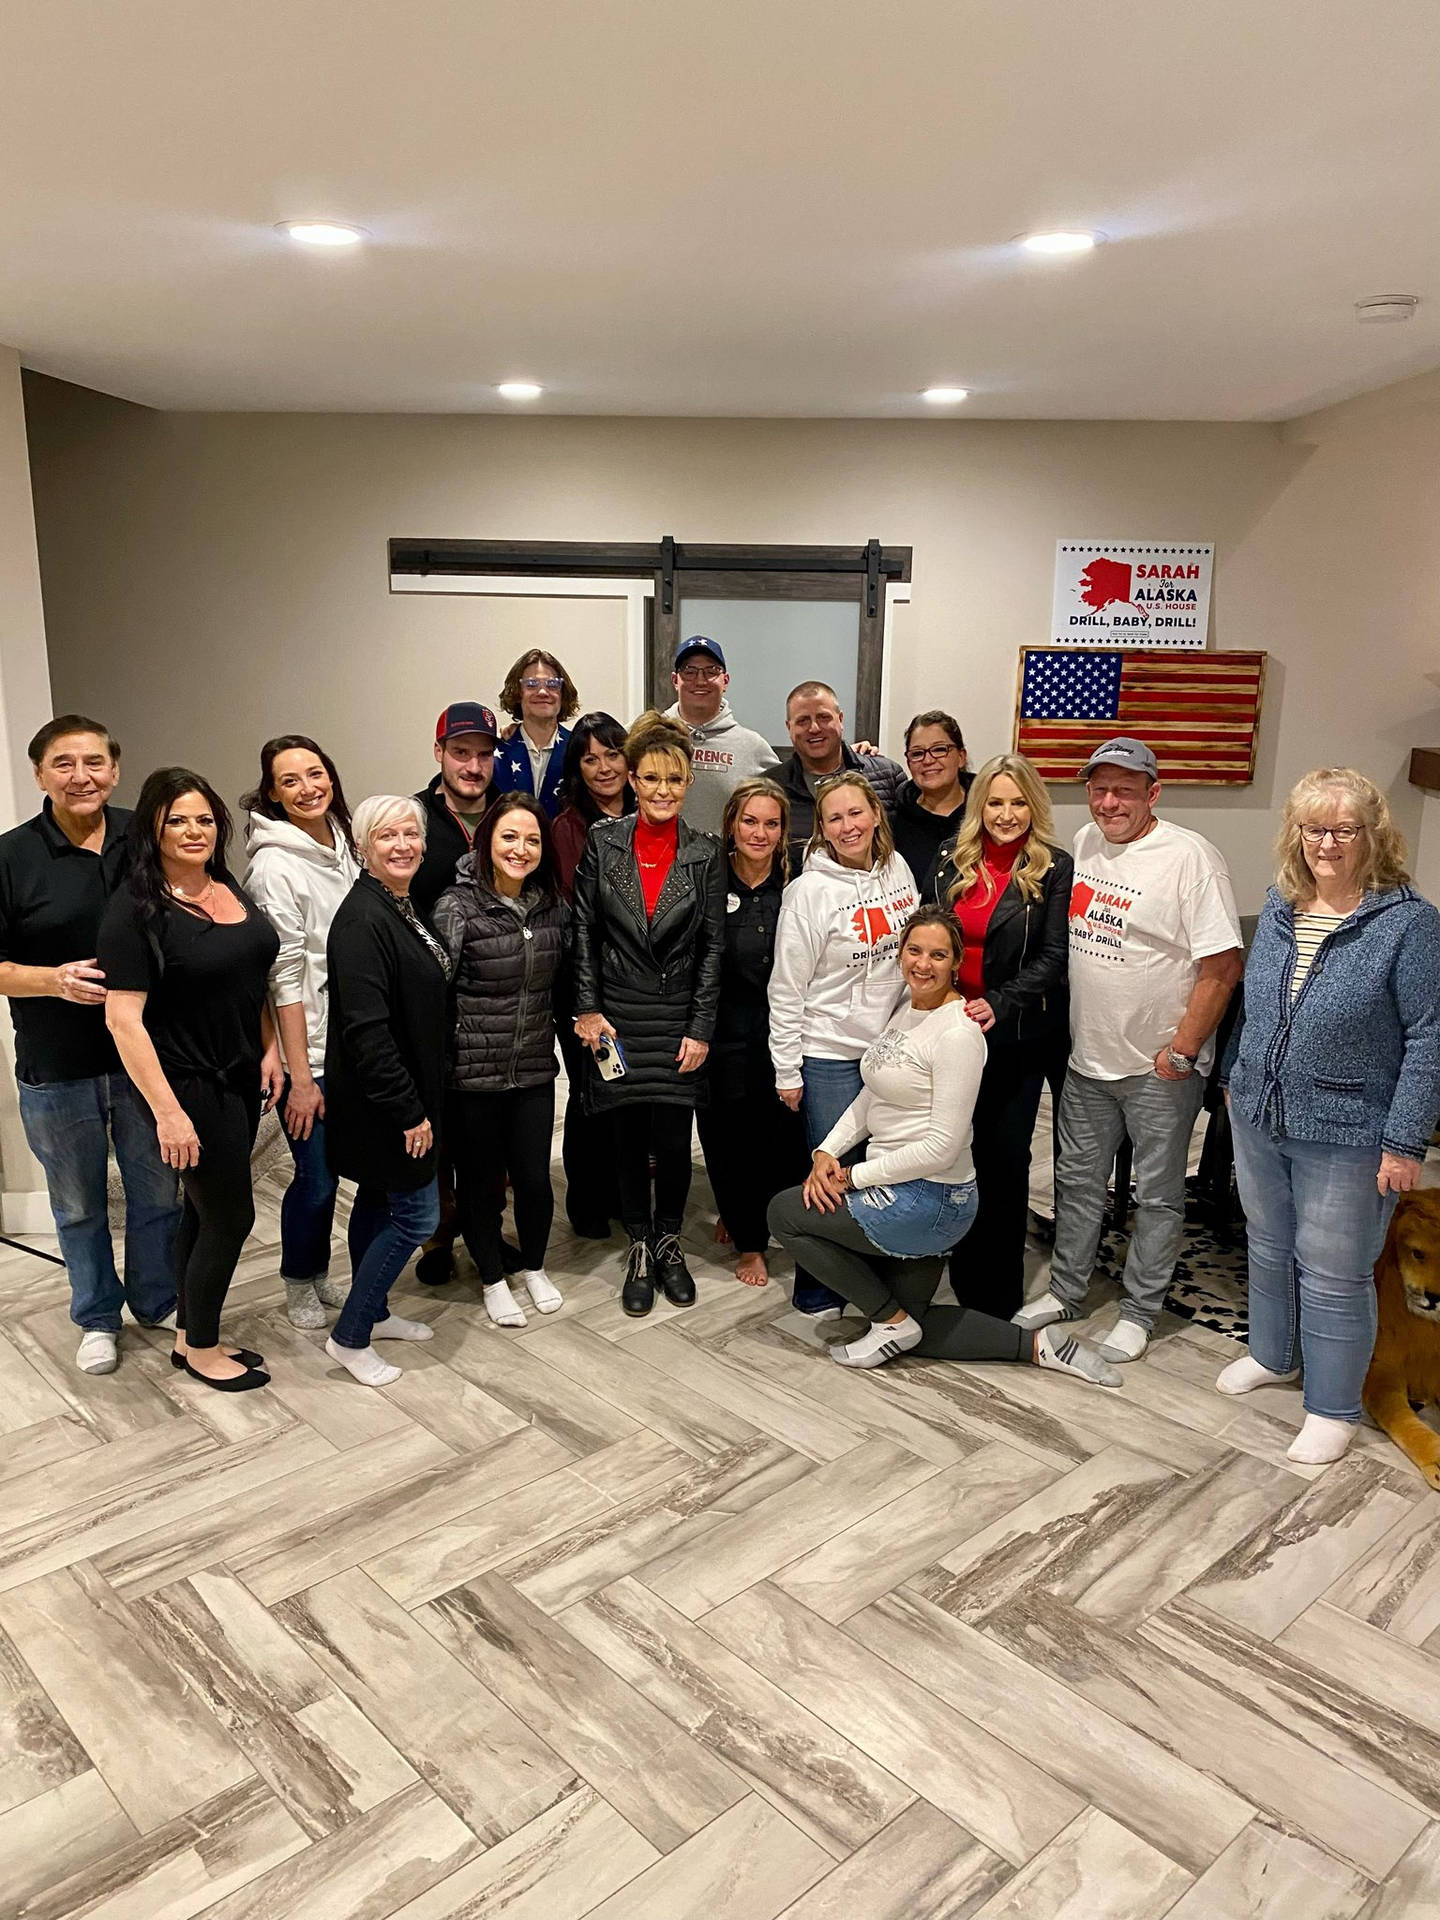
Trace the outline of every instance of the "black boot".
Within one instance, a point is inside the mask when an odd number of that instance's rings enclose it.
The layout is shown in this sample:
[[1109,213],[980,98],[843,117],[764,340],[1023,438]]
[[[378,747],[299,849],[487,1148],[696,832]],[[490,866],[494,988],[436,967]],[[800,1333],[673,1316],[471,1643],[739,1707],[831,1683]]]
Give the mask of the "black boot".
[[649,1314],[653,1307],[655,1291],[654,1269],[650,1248],[646,1239],[631,1239],[622,1287],[622,1304],[625,1314],[634,1317],[642,1317]]
[[652,1253],[656,1285],[672,1303],[678,1306],[692,1305],[696,1298],[695,1282],[687,1267],[677,1232],[659,1232],[653,1243]]

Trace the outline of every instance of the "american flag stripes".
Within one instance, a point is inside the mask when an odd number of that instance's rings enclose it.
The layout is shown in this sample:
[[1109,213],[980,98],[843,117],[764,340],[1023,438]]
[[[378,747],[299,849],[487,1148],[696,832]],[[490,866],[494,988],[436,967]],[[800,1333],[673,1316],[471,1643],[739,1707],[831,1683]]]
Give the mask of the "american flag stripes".
[[1047,781],[1075,781],[1089,754],[1106,739],[1120,733],[1143,739],[1155,752],[1163,779],[1173,784],[1243,785],[1252,780],[1267,655],[1259,652],[1173,653],[1112,648],[1082,649],[1022,648],[1015,734],[1016,749],[1028,757]]

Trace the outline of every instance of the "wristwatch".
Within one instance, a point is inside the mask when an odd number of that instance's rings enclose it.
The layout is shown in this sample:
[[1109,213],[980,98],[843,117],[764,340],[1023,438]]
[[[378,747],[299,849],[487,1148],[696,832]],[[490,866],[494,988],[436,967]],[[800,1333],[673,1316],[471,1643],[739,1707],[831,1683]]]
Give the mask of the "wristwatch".
[[1178,1053],[1172,1046],[1167,1045],[1166,1058],[1173,1072],[1182,1077],[1187,1077],[1194,1072],[1198,1056],[1189,1056]]

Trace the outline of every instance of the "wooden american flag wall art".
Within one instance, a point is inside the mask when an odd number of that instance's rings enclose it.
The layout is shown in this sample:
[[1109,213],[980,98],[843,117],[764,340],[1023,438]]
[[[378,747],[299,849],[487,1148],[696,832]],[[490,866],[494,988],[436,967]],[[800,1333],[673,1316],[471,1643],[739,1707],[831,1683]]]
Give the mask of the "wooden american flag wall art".
[[1015,749],[1029,758],[1046,781],[1075,782],[1088,756],[1108,738],[1125,734],[1142,739],[1155,753],[1164,783],[1197,785],[1243,785],[1252,782],[1267,656],[1264,652],[1210,652],[1112,648],[1079,649],[1066,646],[1021,648],[1015,724]]

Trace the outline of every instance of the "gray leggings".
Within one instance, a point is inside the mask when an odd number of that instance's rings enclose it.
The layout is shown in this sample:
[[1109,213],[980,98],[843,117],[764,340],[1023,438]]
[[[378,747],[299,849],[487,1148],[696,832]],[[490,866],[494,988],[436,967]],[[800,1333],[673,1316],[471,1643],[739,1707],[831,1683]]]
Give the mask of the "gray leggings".
[[771,1202],[768,1219],[771,1233],[816,1280],[833,1289],[871,1321],[887,1320],[903,1309],[923,1326],[923,1340],[911,1351],[918,1356],[957,1360],[1030,1361],[1034,1336],[1008,1322],[964,1307],[932,1306],[947,1255],[905,1260],[884,1255],[868,1238],[844,1204],[829,1214],[805,1207],[802,1188],[784,1190]]

